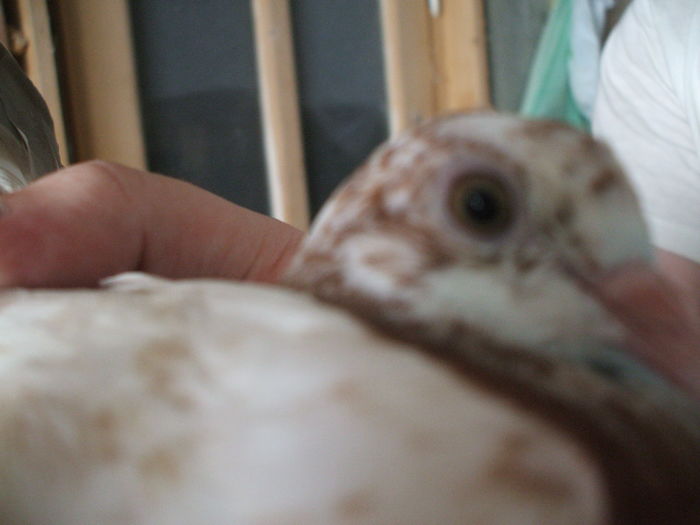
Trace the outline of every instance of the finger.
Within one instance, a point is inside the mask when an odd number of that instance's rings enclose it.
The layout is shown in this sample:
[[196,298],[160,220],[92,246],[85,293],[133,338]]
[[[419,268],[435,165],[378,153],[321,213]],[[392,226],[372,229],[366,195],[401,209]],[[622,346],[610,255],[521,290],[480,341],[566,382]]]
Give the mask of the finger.
[[294,252],[303,234],[290,226],[245,209],[182,181],[102,162],[91,162],[68,168],[40,180],[19,192],[3,196],[0,219],[0,284],[7,286],[93,286],[102,278],[124,271],[141,270],[169,277],[220,277],[271,281],[276,279]]
[[700,401],[700,317],[693,301],[684,295],[665,278],[650,269],[641,267],[611,276],[599,284],[600,296],[608,308],[627,330],[630,350],[646,363]]

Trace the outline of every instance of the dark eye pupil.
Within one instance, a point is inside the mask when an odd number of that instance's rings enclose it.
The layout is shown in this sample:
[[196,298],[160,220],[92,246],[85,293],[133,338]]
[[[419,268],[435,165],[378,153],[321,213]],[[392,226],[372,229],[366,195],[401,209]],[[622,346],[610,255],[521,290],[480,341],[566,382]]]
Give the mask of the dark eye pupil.
[[486,189],[480,188],[470,191],[467,195],[464,204],[467,217],[471,218],[476,224],[488,224],[499,218],[501,211],[500,203],[496,196],[491,192]]
[[486,238],[492,238],[507,231],[513,222],[513,200],[510,186],[488,173],[482,176],[478,173],[469,173],[463,177],[457,180],[450,193],[450,205],[453,217],[473,234]]

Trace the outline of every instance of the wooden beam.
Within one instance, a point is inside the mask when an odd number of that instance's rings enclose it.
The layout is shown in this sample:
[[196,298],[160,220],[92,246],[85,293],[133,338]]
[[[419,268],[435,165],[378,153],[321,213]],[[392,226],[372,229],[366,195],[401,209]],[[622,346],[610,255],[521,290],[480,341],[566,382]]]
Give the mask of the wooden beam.
[[432,19],[432,27],[434,54],[438,76],[437,88],[438,112],[442,113],[486,107],[490,104],[488,77],[487,52],[483,0],[442,0],[440,12]]
[[483,0],[381,0],[381,15],[383,36],[389,119],[392,136],[409,126],[434,116],[459,110],[466,110],[489,106],[488,72],[483,7]]
[[390,132],[393,136],[410,126],[433,116],[437,110],[434,84],[435,72],[432,56],[432,45],[430,21],[427,3],[423,0],[381,0],[380,4],[388,110]]
[[296,76],[289,2],[285,0],[252,0],[256,50],[266,158],[272,216],[306,231],[309,223],[309,209],[306,183],[302,133]]
[[22,33],[26,39],[27,45],[23,55],[23,60],[26,73],[40,92],[46,102],[53,121],[61,159],[63,163],[70,162],[68,148],[57,69],[55,52],[48,8],[46,0],[16,0],[18,14]]
[[62,0],[55,2],[58,21],[62,57],[65,68],[65,80],[68,115],[75,147],[75,161],[97,158],[123,163],[132,167],[146,168],[146,157],[141,122],[136,73],[127,0]]

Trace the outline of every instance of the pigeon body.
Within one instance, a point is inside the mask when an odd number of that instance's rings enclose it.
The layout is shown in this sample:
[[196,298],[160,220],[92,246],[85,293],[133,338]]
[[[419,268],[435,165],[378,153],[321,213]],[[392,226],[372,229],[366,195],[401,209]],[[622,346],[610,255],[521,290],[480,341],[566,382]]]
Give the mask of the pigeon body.
[[554,426],[493,398],[482,386],[462,383],[458,375],[407,345],[383,337],[347,315],[303,295],[258,286],[200,282],[149,281],[130,291],[115,289],[107,294],[50,292],[15,297],[3,310],[0,332],[15,334],[1,343],[25,350],[3,361],[0,466],[0,491],[11,505],[0,507],[6,523],[280,524],[487,523],[600,523],[605,511],[601,475],[590,454]]
[[[288,272],[285,287],[206,281],[169,281],[136,274],[119,275],[97,291],[6,291],[0,298],[0,522],[30,524],[240,524],[244,525],[343,524],[692,524],[700,521],[700,427],[695,406],[615,348],[624,334],[614,315],[596,300],[596,279],[631,264],[643,264],[649,250],[635,198],[608,150],[585,135],[556,124],[527,122],[508,116],[488,113],[448,117],[422,126],[380,148],[327,205]],[[593,365],[602,363],[612,369],[602,373]]]

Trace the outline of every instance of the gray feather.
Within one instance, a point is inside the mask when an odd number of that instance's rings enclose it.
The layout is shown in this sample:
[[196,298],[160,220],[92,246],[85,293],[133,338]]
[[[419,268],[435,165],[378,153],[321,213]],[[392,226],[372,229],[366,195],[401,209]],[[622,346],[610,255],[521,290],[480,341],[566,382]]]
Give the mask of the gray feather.
[[0,167],[0,186],[7,191],[18,189],[44,174],[54,171],[61,167],[59,153],[52,119],[45,101],[8,50],[0,44],[0,152],[4,161]]

